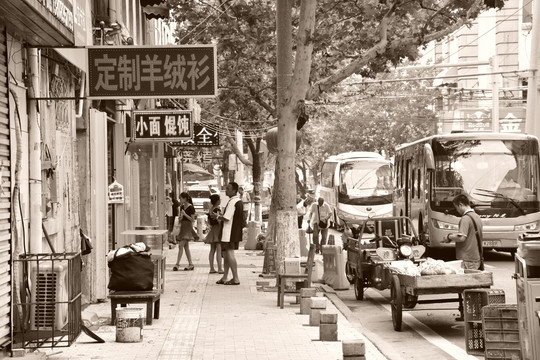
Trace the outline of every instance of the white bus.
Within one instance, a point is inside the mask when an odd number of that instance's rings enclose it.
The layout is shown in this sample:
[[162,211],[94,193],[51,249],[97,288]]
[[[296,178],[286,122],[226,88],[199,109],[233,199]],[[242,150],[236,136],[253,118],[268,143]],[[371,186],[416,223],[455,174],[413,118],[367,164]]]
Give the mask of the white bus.
[[334,213],[331,221],[335,227],[342,227],[345,221],[346,225],[358,224],[369,216],[392,216],[392,168],[391,163],[379,154],[371,152],[350,152],[328,157],[322,166],[319,189],[319,193],[331,207]]
[[517,237],[524,232],[538,230],[540,218],[539,189],[539,155],[538,138],[529,135],[500,133],[453,133],[428,137],[396,148],[395,169],[394,215],[410,216],[424,245],[432,249],[450,247],[455,245],[440,243],[445,235],[458,229],[459,215],[453,207],[452,200],[457,194],[465,193],[471,201],[473,208],[482,218],[483,227],[484,247],[514,253],[517,247]]

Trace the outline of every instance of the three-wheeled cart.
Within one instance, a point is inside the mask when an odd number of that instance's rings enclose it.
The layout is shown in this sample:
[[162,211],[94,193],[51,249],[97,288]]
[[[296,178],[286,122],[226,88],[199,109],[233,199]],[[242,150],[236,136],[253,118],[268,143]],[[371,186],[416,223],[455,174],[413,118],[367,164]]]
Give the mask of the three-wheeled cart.
[[462,294],[464,290],[476,288],[489,288],[493,283],[493,278],[491,272],[475,270],[465,270],[464,274],[433,275],[415,276],[400,274],[393,271],[391,285],[391,307],[394,330],[401,331],[402,327],[402,313],[406,297],[413,297],[417,298],[420,295],[429,295],[457,293],[459,298],[449,299],[421,299],[417,300],[417,304],[439,303],[459,301],[459,305],[460,317],[463,318],[463,307]]
[[[387,265],[395,261],[402,260],[412,261],[416,263],[425,260],[420,258],[426,248],[418,244],[418,237],[410,218],[402,216],[394,217],[375,217],[364,220],[360,225],[357,236],[347,238],[344,242],[344,248],[348,254],[345,269],[348,280],[354,287],[355,295],[357,300],[363,300],[365,289],[370,287],[380,290],[389,289],[391,284],[392,274]],[[400,257],[398,243],[405,237],[409,237],[411,241],[411,253],[409,257]],[[405,307],[414,307],[416,301],[414,297],[406,297]]]

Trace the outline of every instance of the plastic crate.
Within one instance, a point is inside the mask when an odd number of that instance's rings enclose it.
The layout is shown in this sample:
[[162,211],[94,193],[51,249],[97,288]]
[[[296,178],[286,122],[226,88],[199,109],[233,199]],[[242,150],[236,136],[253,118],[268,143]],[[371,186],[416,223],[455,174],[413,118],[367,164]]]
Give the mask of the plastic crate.
[[504,331],[508,330],[513,331],[519,331],[518,322],[517,305],[512,305],[492,304],[484,307],[482,311],[482,316],[483,328],[487,331],[489,330]]
[[486,349],[485,354],[485,360],[493,360],[497,359],[497,360],[501,359],[508,360],[520,360],[522,359],[521,354],[521,350],[519,349]]
[[465,340],[466,350],[468,354],[477,355],[484,355],[485,347],[483,330],[481,322],[465,322]]
[[518,325],[517,305],[511,305],[494,304],[485,306],[482,310],[482,321],[484,332],[485,360],[494,359],[514,360],[521,359],[521,348]]
[[463,293],[464,321],[482,321],[482,308],[487,305],[494,304],[505,304],[505,295],[504,290],[498,289],[466,289]]

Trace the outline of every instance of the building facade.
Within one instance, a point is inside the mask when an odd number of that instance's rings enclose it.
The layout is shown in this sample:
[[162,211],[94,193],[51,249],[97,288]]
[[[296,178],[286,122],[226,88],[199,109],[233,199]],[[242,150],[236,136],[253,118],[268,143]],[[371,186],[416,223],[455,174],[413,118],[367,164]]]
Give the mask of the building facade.
[[532,1],[522,0],[506,0],[502,10],[490,10],[480,14],[470,27],[463,27],[440,41],[432,43],[426,50],[422,60],[427,63],[449,66],[442,70],[432,84],[440,89],[440,94],[435,103],[439,118],[437,133],[445,133],[456,130],[475,131],[490,131],[524,133],[527,102],[527,80],[530,74],[529,69],[532,32]]
[[[164,227],[164,185],[165,163],[162,145],[131,145],[126,130],[132,109],[153,108],[152,100],[91,100],[86,97],[87,66],[84,46],[128,46],[172,44],[172,31],[163,19],[169,16],[168,2],[159,0],[1,0],[0,8],[0,345],[5,353],[16,346],[13,342],[14,332],[23,327],[27,317],[20,305],[28,291],[28,267],[17,260],[24,254],[74,253],[80,252],[81,232],[90,237],[94,248],[90,254],[83,256],[82,277],[67,280],[82,283],[82,303],[88,303],[106,299],[108,274],[105,256],[108,251],[121,246],[130,240],[122,238],[122,231],[141,225]],[[109,202],[108,187],[115,182],[124,186],[123,202]]]

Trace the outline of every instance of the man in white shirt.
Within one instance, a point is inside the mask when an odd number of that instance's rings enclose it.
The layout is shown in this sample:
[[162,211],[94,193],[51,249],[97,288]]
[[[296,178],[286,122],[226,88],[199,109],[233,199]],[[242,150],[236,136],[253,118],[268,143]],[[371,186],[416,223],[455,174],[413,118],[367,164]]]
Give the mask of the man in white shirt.
[[[309,210],[307,218],[309,219],[309,222],[313,230],[313,242],[316,248],[316,253],[321,253],[322,245],[326,245],[329,224],[329,220],[332,214],[332,211],[329,205],[325,202],[323,197],[319,197],[317,202],[312,203]],[[321,240],[319,244],[319,230],[321,234]]]

